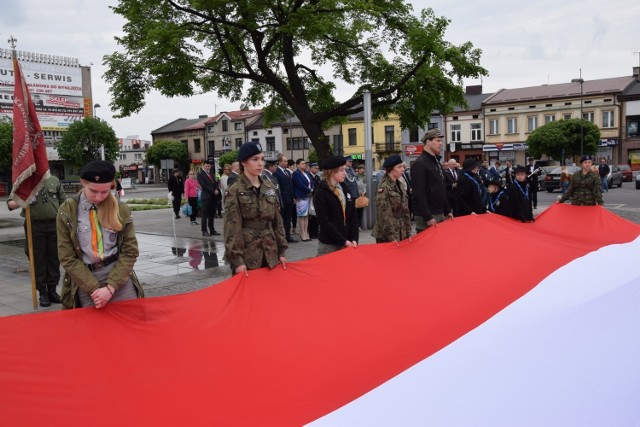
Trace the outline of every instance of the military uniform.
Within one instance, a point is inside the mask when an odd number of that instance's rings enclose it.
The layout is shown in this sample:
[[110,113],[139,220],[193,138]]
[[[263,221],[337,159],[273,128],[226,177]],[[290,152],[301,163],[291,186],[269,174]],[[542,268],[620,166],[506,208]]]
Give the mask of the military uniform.
[[248,270],[260,268],[266,266],[273,268],[279,263],[279,258],[284,256],[287,248],[287,243],[282,218],[279,212],[279,204],[276,187],[270,182],[259,177],[261,184],[259,188],[254,187],[245,175],[241,174],[233,186],[228,187],[225,198],[224,234],[225,246],[225,260],[229,263],[233,274],[238,266],[245,265]]
[[372,232],[372,236],[376,238],[377,242],[383,242],[400,241],[409,237],[411,233],[411,225],[408,190],[405,182],[402,180],[393,181],[386,173],[379,185],[375,197],[377,213],[377,219]]
[[[60,266],[57,249],[56,228],[56,217],[59,206],[64,201],[65,197],[60,181],[54,176],[50,176],[44,183],[43,187],[33,199],[29,201],[33,246],[34,263],[36,286],[40,294],[40,305],[44,307],[49,306],[51,302],[60,303],[60,296],[56,293],[56,288],[60,279]],[[29,255],[25,241],[25,252]],[[24,209],[20,215],[25,217]],[[26,221],[25,223],[25,234],[26,232]]]
[[600,177],[597,173],[590,171],[585,175],[582,170],[578,170],[573,176],[572,180],[566,193],[561,196],[559,202],[561,203],[571,198],[571,205],[589,206],[598,205],[603,205]]

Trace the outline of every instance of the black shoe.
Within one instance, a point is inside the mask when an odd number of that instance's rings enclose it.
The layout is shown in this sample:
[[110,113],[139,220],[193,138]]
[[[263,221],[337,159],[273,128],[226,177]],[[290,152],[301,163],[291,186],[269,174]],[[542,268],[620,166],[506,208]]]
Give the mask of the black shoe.
[[48,291],[40,291],[39,303],[41,307],[49,307],[51,304],[51,302]]
[[180,215],[176,215],[175,218],[175,219],[179,219],[182,217]]
[[206,237],[211,235],[206,231],[203,231],[202,234],[202,236]]
[[60,304],[61,302],[61,298],[59,294],[57,294],[55,286],[51,287],[48,287],[48,294],[50,302],[53,303]]
[[211,231],[210,235],[214,236],[218,236],[221,234],[215,230],[214,230],[212,231]]
[[297,243],[298,241],[299,240],[290,237],[286,239],[288,241],[286,242],[293,243]]

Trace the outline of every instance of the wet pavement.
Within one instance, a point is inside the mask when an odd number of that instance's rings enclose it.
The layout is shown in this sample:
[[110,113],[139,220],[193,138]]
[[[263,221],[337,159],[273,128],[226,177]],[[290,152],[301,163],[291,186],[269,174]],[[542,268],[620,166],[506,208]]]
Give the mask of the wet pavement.
[[[174,219],[172,209],[145,210],[132,212],[140,254],[134,268],[144,287],[147,297],[170,295],[193,291],[216,284],[231,276],[229,268],[223,261],[224,247],[222,236],[202,237],[200,225],[191,225],[188,218]],[[59,305],[33,310],[29,264],[24,252],[24,237],[23,220],[17,211],[9,212],[5,203],[0,203],[0,316],[56,310],[60,309]],[[291,243],[287,252],[288,262],[311,258],[317,255],[317,241]],[[126,191],[129,198],[166,197],[166,189],[162,186],[145,186]],[[614,213],[640,224],[640,209],[617,209],[611,208]],[[375,243],[369,231],[361,231],[360,244]],[[215,229],[222,233],[222,219],[215,219]],[[548,205],[540,203],[535,213],[541,213]]]

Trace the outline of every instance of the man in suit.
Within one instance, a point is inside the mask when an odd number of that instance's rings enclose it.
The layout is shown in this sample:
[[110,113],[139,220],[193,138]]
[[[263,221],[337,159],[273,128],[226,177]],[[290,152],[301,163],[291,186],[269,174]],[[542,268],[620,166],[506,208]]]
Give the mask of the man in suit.
[[533,209],[537,209],[537,194],[539,186],[538,177],[541,174],[540,169],[535,162],[534,158],[530,157],[528,160],[528,165],[526,166],[527,176],[527,181],[529,185],[531,195],[530,199]]
[[227,187],[228,187],[239,178],[239,162],[236,161],[231,164],[231,172],[227,180]]
[[293,192],[292,175],[288,168],[288,158],[281,153],[278,157],[278,165],[273,174],[277,180],[282,201],[281,210],[281,214],[283,221],[285,230],[286,240],[291,243],[298,241],[290,236],[291,229],[291,216],[294,205]]
[[[318,237],[319,227],[316,214],[315,213],[315,209],[310,209],[309,218],[309,224],[308,228],[310,239],[317,239]],[[317,187],[321,180],[319,173],[319,164],[314,162],[309,164],[309,173],[311,174],[313,182],[313,186],[312,195]]]
[[280,207],[282,205],[282,198],[279,187],[279,183],[277,179],[274,175],[277,168],[276,162],[272,161],[266,161],[266,167],[263,172],[262,175],[263,180],[268,180],[275,185]]
[[456,197],[457,183],[459,178],[460,172],[458,169],[458,165],[456,159],[450,159],[447,163],[447,168],[444,168],[444,175],[446,187],[446,196],[450,207],[455,216],[457,215],[456,202]]
[[211,171],[212,166],[209,162],[205,162],[202,169],[198,172],[197,177],[198,182],[201,188],[201,203],[202,215],[201,228],[203,236],[216,236],[221,234],[216,231],[214,225],[215,203],[215,198],[219,193],[219,185]]

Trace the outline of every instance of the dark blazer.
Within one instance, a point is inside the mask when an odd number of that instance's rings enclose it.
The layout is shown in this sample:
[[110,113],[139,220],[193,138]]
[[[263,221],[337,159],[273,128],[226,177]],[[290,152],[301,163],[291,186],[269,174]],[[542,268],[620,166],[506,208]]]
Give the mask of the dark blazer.
[[318,239],[321,243],[339,246],[344,246],[347,240],[357,242],[359,239],[359,225],[355,203],[355,199],[351,197],[345,184],[341,183],[342,190],[347,198],[344,216],[340,201],[329,187],[326,181],[321,181],[317,187],[314,194],[313,200],[319,227]]
[[182,177],[177,177],[173,175],[169,178],[168,183],[168,190],[172,192],[174,197],[178,198],[181,197],[184,192],[184,182]]
[[278,166],[273,174],[278,181],[283,204],[283,205],[289,205],[293,204],[293,187],[291,175],[290,171],[283,172]]
[[294,199],[305,199],[312,193],[313,189],[313,180],[311,174],[305,171],[304,174],[308,177],[308,181],[300,170],[295,170],[292,175],[293,193]]
[[411,169],[411,174],[413,185],[413,198],[414,204],[413,209],[414,215],[423,216],[426,222],[433,219],[433,214],[442,214],[447,215],[450,211],[450,207],[447,199],[444,172],[438,159],[427,151],[423,151],[414,162]]
[[233,171],[232,171],[228,177],[227,180],[227,188],[232,184],[238,180],[239,174]]
[[211,178],[209,178],[204,170],[200,170],[197,175],[197,179],[202,191],[201,192],[201,200],[209,200],[215,198],[215,191],[219,191],[219,186],[215,178],[215,174],[211,174]]

